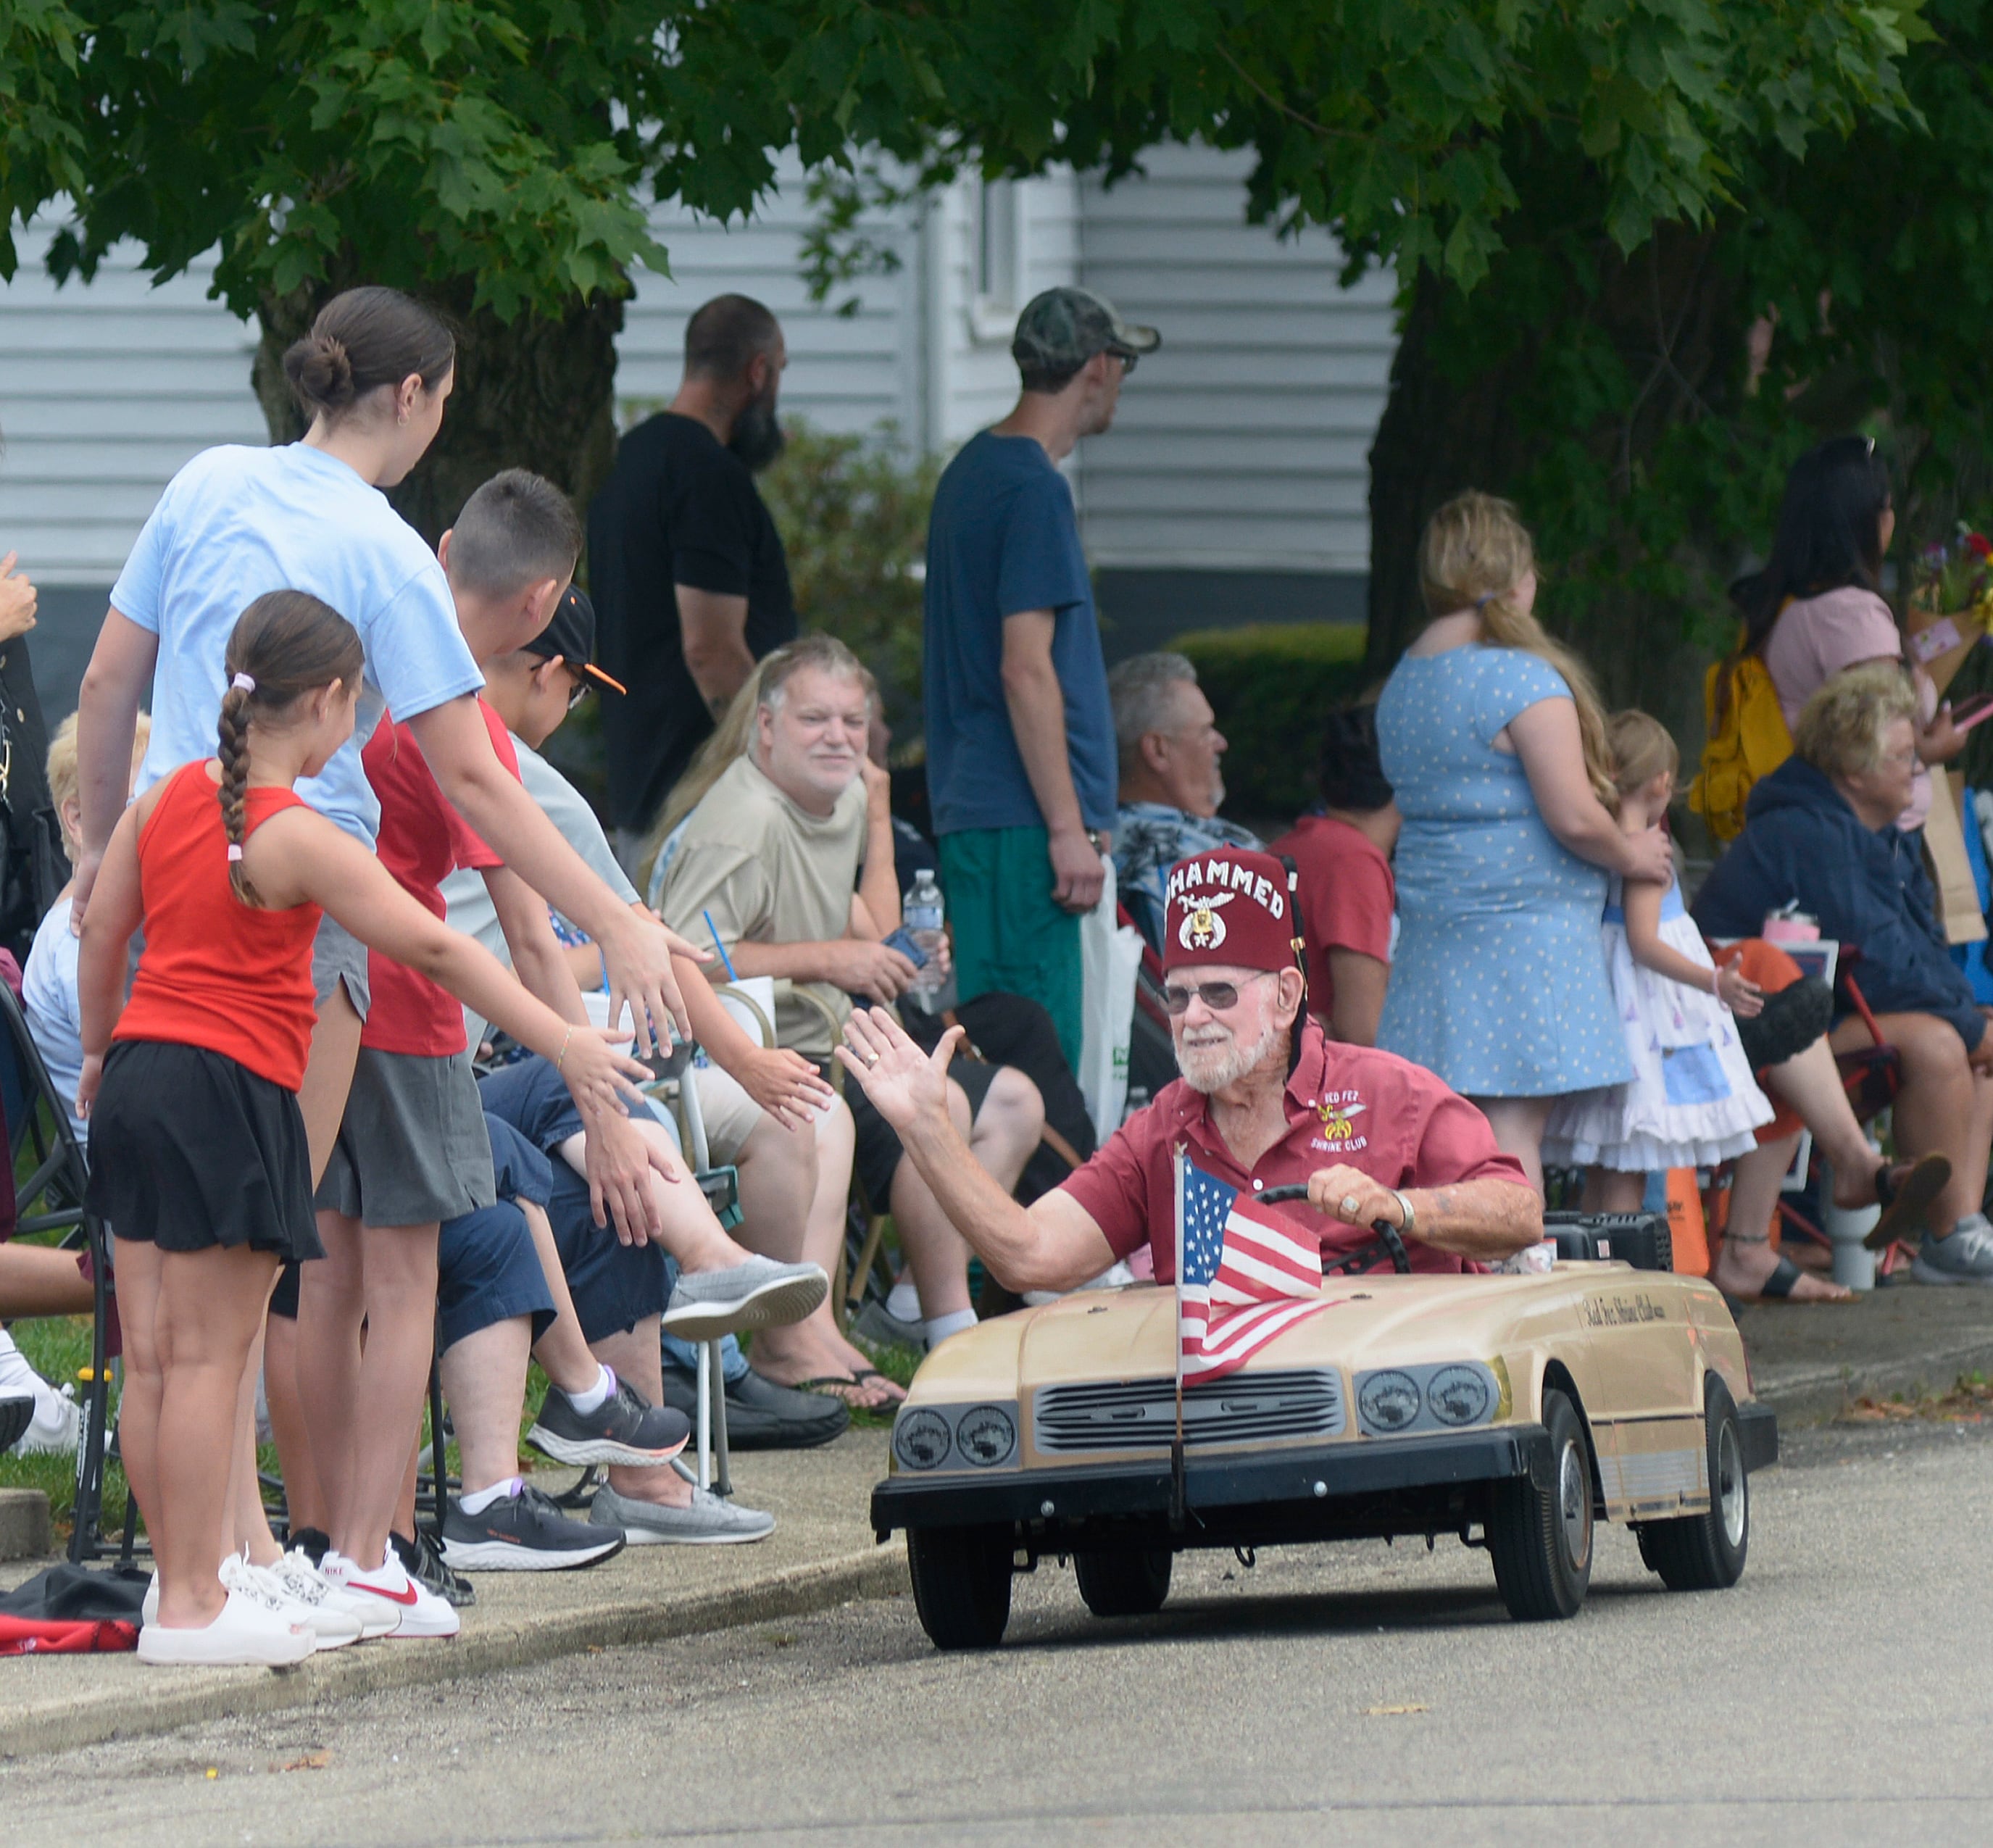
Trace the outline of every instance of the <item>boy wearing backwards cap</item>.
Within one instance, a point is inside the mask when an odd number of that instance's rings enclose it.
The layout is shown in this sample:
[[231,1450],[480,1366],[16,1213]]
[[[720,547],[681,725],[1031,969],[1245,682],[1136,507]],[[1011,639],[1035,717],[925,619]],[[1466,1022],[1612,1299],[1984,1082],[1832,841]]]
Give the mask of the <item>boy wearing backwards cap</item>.
[[1199,1168],[1246,1192],[1305,1181],[1308,1201],[1271,1207],[1318,1233],[1325,1264],[1369,1246],[1378,1219],[1400,1229],[1414,1270],[1451,1272],[1507,1257],[1542,1238],[1542,1203],[1513,1158],[1499,1151],[1484,1115],[1429,1071],[1386,1052],[1328,1040],[1304,1011],[1305,982],[1296,952],[1301,934],[1285,869],[1268,853],[1230,848],[1178,864],[1167,886],[1164,982],[1181,1077],[1123,1126],[1094,1158],[1027,1209],[1007,1197],[969,1161],[945,1108],[942,1078],[958,1033],[950,1032],[930,1059],[880,1010],[854,1014],[838,1055],[895,1130],[959,1231],[1007,1288],[1071,1290],[1147,1242],[1160,1283],[1174,1281],[1174,1148],[1182,1143]]

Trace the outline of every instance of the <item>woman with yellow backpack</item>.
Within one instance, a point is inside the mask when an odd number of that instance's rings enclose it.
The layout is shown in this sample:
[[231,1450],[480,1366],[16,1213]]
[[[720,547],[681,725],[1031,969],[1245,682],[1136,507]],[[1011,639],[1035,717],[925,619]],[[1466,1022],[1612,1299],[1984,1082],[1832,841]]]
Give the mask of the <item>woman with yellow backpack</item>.
[[[1832,676],[1864,661],[1902,659],[1902,636],[1881,589],[1882,562],[1895,531],[1889,478],[1870,438],[1853,436],[1833,439],[1801,456],[1788,474],[1775,541],[1766,565],[1730,586],[1744,623],[1737,650],[1710,669],[1704,692],[1708,737],[1688,801],[1717,841],[1725,845],[1742,831],[1750,788],[1792,754],[1791,726],[1810,695]],[[1919,697],[1919,759],[1911,802],[1897,824],[1906,833],[1921,828],[1930,811],[1932,785],[1925,766],[1955,757],[1964,744],[1926,676],[1913,669]]]

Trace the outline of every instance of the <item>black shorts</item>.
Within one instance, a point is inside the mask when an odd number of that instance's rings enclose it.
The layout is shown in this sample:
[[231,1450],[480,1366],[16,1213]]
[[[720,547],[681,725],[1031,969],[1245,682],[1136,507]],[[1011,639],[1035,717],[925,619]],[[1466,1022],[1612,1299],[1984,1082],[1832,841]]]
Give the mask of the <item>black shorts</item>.
[[296,1095],[221,1054],[179,1044],[134,1040],[113,1043],[92,1116],[88,1206],[114,1227],[118,1240],[154,1243],[162,1251],[193,1252],[220,1246],[272,1252],[286,1261],[322,1256],[312,1202],[309,1149]]
[[[848,1081],[843,1092],[853,1117],[856,1134],[853,1170],[865,1197],[874,1213],[890,1212],[890,1190],[904,1152],[897,1134],[879,1114],[858,1082]],[[964,1090],[972,1124],[980,1112],[998,1068],[966,1055],[957,1055],[950,1064],[949,1077]]]

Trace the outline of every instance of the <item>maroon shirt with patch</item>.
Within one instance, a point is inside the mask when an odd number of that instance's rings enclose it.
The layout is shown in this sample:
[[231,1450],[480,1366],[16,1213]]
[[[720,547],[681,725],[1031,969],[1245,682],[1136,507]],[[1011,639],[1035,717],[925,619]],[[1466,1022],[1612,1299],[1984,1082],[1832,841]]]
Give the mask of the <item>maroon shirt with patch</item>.
[[[1174,1147],[1181,1141],[1191,1161],[1210,1175],[1249,1194],[1273,1186],[1305,1182],[1318,1170],[1340,1164],[1356,1167],[1388,1188],[1424,1189],[1489,1177],[1529,1184],[1518,1160],[1499,1149],[1485,1115],[1426,1069],[1387,1052],[1328,1040],[1311,1020],[1305,1024],[1300,1057],[1285,1091],[1289,1131],[1248,1173],[1230,1153],[1211,1119],[1208,1098],[1179,1078],[1123,1126],[1092,1159],[1060,1184],[1099,1225],[1118,1258],[1150,1245],[1158,1283],[1174,1282]],[[1374,1240],[1371,1230],[1325,1218],[1301,1201],[1267,1208],[1318,1234],[1325,1262],[1332,1262]],[[1461,1272],[1465,1261],[1412,1237],[1405,1244],[1414,1272]]]

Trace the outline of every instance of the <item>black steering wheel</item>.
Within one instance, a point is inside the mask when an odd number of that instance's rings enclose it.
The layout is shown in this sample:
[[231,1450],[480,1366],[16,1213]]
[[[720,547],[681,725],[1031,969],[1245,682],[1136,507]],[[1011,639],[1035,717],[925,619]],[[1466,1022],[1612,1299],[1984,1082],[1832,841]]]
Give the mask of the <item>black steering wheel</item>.
[[[1347,1275],[1370,1269],[1375,1259],[1388,1255],[1396,1274],[1410,1274],[1411,1267],[1399,1228],[1382,1219],[1372,1221],[1376,1240],[1332,1265],[1325,1266],[1324,1276],[1340,1273]],[[1307,1200],[1308,1188],[1307,1184],[1287,1184],[1265,1189],[1254,1197],[1263,1202],[1271,1203]]]

